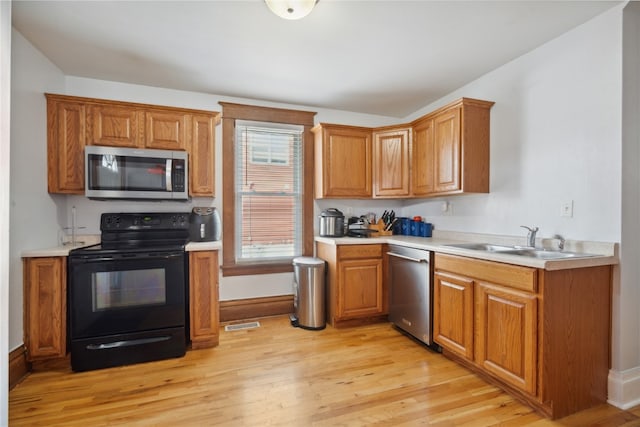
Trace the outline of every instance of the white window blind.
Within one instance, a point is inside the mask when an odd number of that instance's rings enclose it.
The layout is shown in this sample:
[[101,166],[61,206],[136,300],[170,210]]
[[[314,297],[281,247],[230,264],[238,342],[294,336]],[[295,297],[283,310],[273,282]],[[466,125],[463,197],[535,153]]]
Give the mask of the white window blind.
[[288,259],[302,254],[302,150],[303,126],[236,120],[235,140],[236,148],[235,164],[236,225],[235,232],[236,262],[251,261]]

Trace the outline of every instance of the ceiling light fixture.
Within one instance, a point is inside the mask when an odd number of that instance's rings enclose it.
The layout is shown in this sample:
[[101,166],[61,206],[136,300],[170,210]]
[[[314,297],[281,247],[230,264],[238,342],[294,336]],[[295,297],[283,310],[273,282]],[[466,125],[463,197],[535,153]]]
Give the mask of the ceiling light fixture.
[[290,20],[295,20],[303,18],[309,14],[310,14],[316,4],[320,0],[265,0],[265,2],[272,12],[282,18]]

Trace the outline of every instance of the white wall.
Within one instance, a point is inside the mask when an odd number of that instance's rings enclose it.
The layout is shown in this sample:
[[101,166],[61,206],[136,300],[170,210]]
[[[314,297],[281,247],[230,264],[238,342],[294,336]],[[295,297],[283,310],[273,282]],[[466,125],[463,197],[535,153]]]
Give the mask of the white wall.
[[0,426],[8,426],[8,387],[9,317],[8,311],[9,305],[9,208],[10,191],[9,187],[10,161],[10,94],[11,72],[11,2],[0,2]]
[[[610,11],[468,84],[407,118],[412,119],[461,96],[495,101],[491,114],[491,145],[490,194],[446,198],[453,206],[452,216],[444,216],[440,210],[442,201],[416,202],[405,209],[405,215],[425,215],[437,228],[524,236],[526,232],[520,225],[538,226],[541,238],[558,233],[569,239],[620,241],[621,91],[621,7]],[[560,217],[561,203],[574,200],[574,217]]]

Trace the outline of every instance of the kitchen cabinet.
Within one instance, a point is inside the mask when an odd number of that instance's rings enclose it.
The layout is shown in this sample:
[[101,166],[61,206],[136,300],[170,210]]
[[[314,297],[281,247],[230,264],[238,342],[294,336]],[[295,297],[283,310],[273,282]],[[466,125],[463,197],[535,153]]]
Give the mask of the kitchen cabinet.
[[193,132],[190,139],[189,156],[189,191],[192,196],[207,196],[211,197],[215,195],[215,178],[214,174],[215,158],[215,140],[214,136],[215,120],[211,115],[202,115],[194,114],[192,117],[192,126]]
[[434,314],[433,331],[434,341],[467,359],[473,360],[473,324],[474,320],[473,299],[473,279],[438,271],[434,275]]
[[84,193],[84,148],[86,144],[86,106],[83,102],[65,98],[58,99],[47,96],[47,137],[48,189],[49,193],[80,194]]
[[219,268],[218,251],[191,251],[189,255],[189,268],[190,272],[189,289],[190,336],[192,349],[208,348],[219,344],[219,293],[218,284]]
[[410,161],[412,132],[410,127],[402,126],[375,129],[373,133],[373,198],[395,197],[408,197],[410,193]]
[[412,167],[413,173],[412,196],[435,196],[464,193],[489,193],[490,152],[489,137],[490,109],[494,103],[475,99],[462,98],[412,122],[414,137],[412,152]]
[[314,134],[315,194],[315,198],[372,198],[372,133],[370,128],[320,123],[311,130]]
[[383,245],[378,244],[366,245],[334,245],[317,242],[316,247],[317,256],[327,262],[327,322],[333,326],[337,327],[384,320],[388,313],[387,292],[383,277]]
[[141,113],[138,109],[124,105],[89,105],[87,118],[89,125],[89,138],[88,145],[113,146],[117,147],[140,148],[144,148],[144,143],[141,120]]
[[45,94],[47,100],[48,152],[48,189],[49,193],[84,194],[84,145],[95,145],[187,151],[189,155],[189,196],[214,197],[214,175],[215,127],[219,121],[219,113],[151,105],[49,94]]
[[552,271],[436,253],[434,273],[434,340],[442,346],[445,355],[478,372],[549,417],[559,418],[607,401],[610,336],[611,266],[601,266]]
[[66,287],[67,276],[66,267],[66,257],[43,257],[39,258],[23,258],[24,292],[24,341],[26,348],[27,360],[32,361],[63,357],[66,355],[67,292]]

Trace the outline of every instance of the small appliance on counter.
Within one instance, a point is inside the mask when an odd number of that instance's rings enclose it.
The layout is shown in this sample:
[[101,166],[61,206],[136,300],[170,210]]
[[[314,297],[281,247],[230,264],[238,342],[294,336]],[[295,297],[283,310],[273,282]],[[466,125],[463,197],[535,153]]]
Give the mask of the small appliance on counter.
[[220,240],[221,226],[220,217],[215,207],[194,207],[189,218],[189,237],[191,242],[199,242],[216,241]]
[[319,216],[319,235],[322,237],[340,237],[344,236],[344,222],[345,218],[342,212],[335,208],[329,208],[323,210]]

